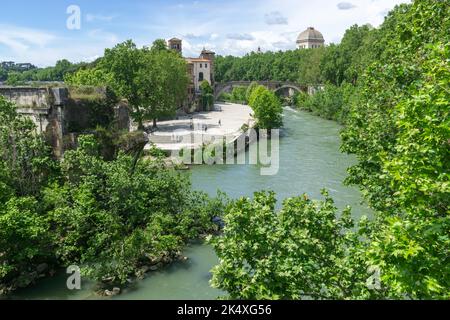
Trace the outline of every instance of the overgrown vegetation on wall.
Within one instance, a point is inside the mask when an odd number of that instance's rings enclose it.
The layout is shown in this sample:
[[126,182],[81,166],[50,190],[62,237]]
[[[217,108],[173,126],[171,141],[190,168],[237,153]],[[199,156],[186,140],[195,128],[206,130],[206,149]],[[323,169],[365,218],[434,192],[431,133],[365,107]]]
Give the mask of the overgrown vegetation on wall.
[[204,194],[192,191],[187,177],[165,167],[160,160],[141,160],[136,164],[133,157],[121,153],[111,161],[105,161],[101,154],[102,149],[94,135],[80,136],[77,150],[67,151],[62,162],[54,160],[48,147],[36,132],[31,121],[17,114],[13,105],[0,98],[0,221],[0,294],[32,284],[36,279],[60,267],[75,265],[83,266],[83,273],[107,286],[125,284],[130,277],[141,276],[143,268],[168,263],[179,256],[179,251],[188,240],[216,230],[213,217],[222,215],[222,201],[213,200]]

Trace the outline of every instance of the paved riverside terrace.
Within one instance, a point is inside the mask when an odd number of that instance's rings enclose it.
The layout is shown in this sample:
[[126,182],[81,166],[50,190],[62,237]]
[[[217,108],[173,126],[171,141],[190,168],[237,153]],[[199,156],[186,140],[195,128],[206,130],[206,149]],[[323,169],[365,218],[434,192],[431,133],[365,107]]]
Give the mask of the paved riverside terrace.
[[[149,135],[149,140],[155,144],[160,149],[167,151],[181,150],[186,148],[193,149],[201,147],[203,143],[209,141],[215,137],[226,137],[231,139],[239,137],[242,133],[241,129],[243,125],[253,126],[254,121],[251,115],[252,111],[249,106],[229,103],[215,103],[215,111],[203,112],[193,114],[180,117],[176,120],[164,121],[158,122],[158,130]],[[150,143],[146,148],[150,148]]]

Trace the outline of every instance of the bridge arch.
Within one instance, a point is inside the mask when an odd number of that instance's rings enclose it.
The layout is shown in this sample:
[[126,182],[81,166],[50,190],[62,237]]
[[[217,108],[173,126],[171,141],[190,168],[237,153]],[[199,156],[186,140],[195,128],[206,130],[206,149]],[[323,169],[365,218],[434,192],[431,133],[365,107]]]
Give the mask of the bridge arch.
[[[307,88],[303,87],[300,85],[293,83],[277,81],[254,81],[257,83],[276,93],[282,90],[287,89],[292,89],[298,92],[306,92]],[[215,89],[215,98],[217,99],[224,93],[232,91],[234,87],[243,86],[249,86],[253,81],[231,81],[233,82],[220,83],[216,84]]]
[[304,91],[298,86],[289,84],[285,84],[287,85],[284,85],[280,87],[275,89],[274,92],[277,93],[279,91],[286,89],[292,89],[300,93]]

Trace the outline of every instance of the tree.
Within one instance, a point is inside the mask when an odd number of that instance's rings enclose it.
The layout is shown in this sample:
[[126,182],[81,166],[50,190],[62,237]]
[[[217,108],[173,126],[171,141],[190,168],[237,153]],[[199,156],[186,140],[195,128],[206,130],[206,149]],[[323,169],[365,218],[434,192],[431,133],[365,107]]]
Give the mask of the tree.
[[45,144],[44,140],[36,133],[36,129],[32,121],[18,114],[15,106],[0,96],[0,292],[3,283],[15,280],[16,286],[27,286],[35,279],[27,274],[36,266],[43,262],[50,262],[52,249],[49,239],[49,226],[45,217],[42,213],[40,204],[38,200],[41,188],[45,187],[56,171],[56,164],[52,158],[50,149]]
[[203,110],[210,110],[210,108],[214,106],[214,93],[213,89],[209,83],[209,82],[205,80],[201,83],[200,87],[201,91],[201,98]]
[[39,264],[52,261],[52,249],[50,239],[50,227],[45,216],[40,214],[38,202],[34,198],[28,197],[13,197],[0,206],[0,285],[15,280],[16,286],[26,287],[36,278],[28,274]]
[[142,73],[143,69],[140,75],[145,85],[146,82],[155,84],[154,91],[152,96],[153,102],[147,110],[146,118],[153,119],[153,126],[156,127],[158,119],[162,117],[174,116],[175,112],[182,104],[187,95],[189,80],[188,72],[185,60],[176,52],[169,50],[151,50],[146,56],[145,62],[152,65],[154,70],[153,74],[147,73]]
[[165,40],[163,39],[158,39],[153,42],[151,50],[154,51],[164,51],[168,50],[167,44]]
[[231,98],[233,102],[240,103],[246,103],[246,92],[247,88],[243,86],[238,86],[234,87],[231,94]]
[[283,109],[280,101],[274,93],[262,86],[260,86],[255,89],[250,97],[249,105],[253,109],[258,128],[263,129],[269,129],[280,128],[283,124],[282,116],[283,112]]
[[12,103],[6,101],[4,97],[0,96],[0,172],[3,173],[2,182],[5,183],[14,195],[23,196],[34,196],[38,194],[40,189],[44,186],[54,173],[56,168],[56,164],[52,157],[51,150],[45,142],[42,136],[38,135],[34,123],[29,119],[22,116],[17,113],[16,108]]
[[355,25],[347,30],[340,44],[336,45],[333,44],[326,49],[323,57],[319,63],[324,80],[338,86],[345,82],[356,84],[357,79],[363,72],[367,63],[364,58],[372,53],[369,46],[373,45],[371,37],[373,28],[369,25],[360,26]]
[[7,70],[6,70],[1,67],[0,68],[0,81],[3,81],[7,80],[8,74]]
[[16,86],[23,85],[24,83],[23,79],[20,73],[16,72],[9,72],[8,75],[7,79],[6,84],[12,86]]
[[104,56],[98,66],[107,73],[111,75],[111,79],[110,86],[122,97],[127,99],[132,111],[132,116],[137,123],[140,130],[144,130],[143,122],[145,118],[145,111],[149,106],[153,102],[150,97],[151,95],[152,83],[143,84],[138,74],[146,72],[153,72],[151,65],[145,64],[144,59],[144,51],[138,49],[132,41],[130,40],[117,45],[112,49],[106,49]]
[[80,136],[78,149],[66,152],[61,168],[62,172],[61,179],[44,190],[44,201],[54,233],[53,241],[58,259],[65,265],[76,264],[84,265],[84,272],[93,279],[101,280],[107,278],[112,278],[112,283],[125,284],[130,276],[138,275],[142,267],[158,260],[171,260],[188,240],[198,237],[202,233],[216,230],[213,220],[214,216],[221,215],[221,202],[213,201],[203,193],[192,192],[188,178],[170,169],[165,168],[161,160],[148,160],[138,163],[132,175],[129,170],[133,165],[133,157],[121,154],[113,161],[104,161],[100,156],[98,143],[93,136]]
[[337,210],[331,198],[324,192],[325,200],[318,202],[312,201],[305,195],[295,198],[285,199],[281,211],[275,212],[276,202],[274,193],[261,192],[254,195],[254,199],[242,198],[228,206],[224,219],[226,225],[222,236],[211,239],[220,262],[213,270],[212,285],[217,288],[226,291],[231,299],[257,300],[270,299],[342,299],[375,297],[378,293],[365,286],[368,276],[366,266],[362,260],[358,235],[351,231],[354,226],[349,207],[337,219]]
[[390,13],[382,26],[376,32],[372,52],[372,61],[360,81],[359,101],[353,105],[343,135],[343,151],[355,154],[360,162],[349,170],[348,183],[359,185],[369,203],[377,212],[369,247],[367,253],[369,261],[380,268],[382,282],[387,288],[386,296],[391,298],[430,299],[448,299],[450,283],[449,258],[448,250],[450,242],[448,165],[449,117],[449,48],[450,8],[447,1],[420,0],[407,5],[398,6]]
[[85,86],[93,86],[100,87],[108,85],[112,80],[110,75],[103,70],[98,68],[90,68],[86,69],[81,69],[74,73],[70,74],[66,74],[64,79],[65,83],[72,85]]
[[164,50],[160,50],[157,44],[151,51],[148,48],[138,49],[134,43],[130,40],[116,46],[112,49],[106,49],[105,54],[99,65],[106,73],[111,75],[112,81],[109,83],[119,96],[126,98],[132,110],[132,116],[138,124],[139,129],[144,129],[143,121],[153,119],[154,127],[158,118],[169,115],[174,113],[185,97],[187,93],[188,77],[186,63],[181,57],[172,51]]
[[251,96],[253,92],[259,85],[257,82],[253,82],[247,87],[246,96],[246,102],[249,103],[250,99]]

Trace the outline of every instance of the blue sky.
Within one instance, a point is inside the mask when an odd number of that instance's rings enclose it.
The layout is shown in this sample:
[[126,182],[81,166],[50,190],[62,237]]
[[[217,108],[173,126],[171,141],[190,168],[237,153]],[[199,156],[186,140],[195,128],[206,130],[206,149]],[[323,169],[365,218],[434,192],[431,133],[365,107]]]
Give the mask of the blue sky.
[[[72,61],[90,61],[101,55],[105,49],[127,39],[133,39],[139,46],[151,44],[154,39],[161,38],[181,37],[184,42],[184,55],[189,56],[197,56],[203,47],[214,50],[219,54],[242,55],[261,47],[263,51],[294,49],[297,34],[312,25],[324,34],[327,43],[340,41],[346,29],[355,23],[362,24],[369,23],[377,27],[383,21],[385,14],[397,4],[410,1],[406,0],[170,0],[159,0],[42,0],[38,1],[26,0],[4,0],[1,5],[0,18],[0,61],[9,60],[20,62],[30,62],[40,66],[52,65],[59,59],[66,58]],[[72,5],[78,6],[81,11],[81,22],[80,29],[70,31],[67,27],[67,8]]]

